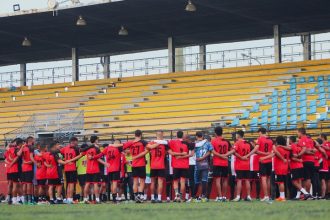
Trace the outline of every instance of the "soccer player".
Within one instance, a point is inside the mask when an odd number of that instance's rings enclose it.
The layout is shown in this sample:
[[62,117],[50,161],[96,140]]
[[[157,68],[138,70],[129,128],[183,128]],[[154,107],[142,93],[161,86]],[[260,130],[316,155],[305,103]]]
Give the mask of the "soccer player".
[[[100,182],[100,168],[99,163],[103,163],[107,166],[108,165],[95,156],[101,153],[98,144],[98,140],[99,140],[97,136],[91,136],[90,138],[91,146],[83,149],[82,156],[86,155],[87,160],[86,177],[86,182],[84,190],[84,197],[85,195],[84,202],[86,204],[100,204],[99,190],[99,186],[98,185]],[[90,187],[92,184],[94,195],[95,193],[95,201],[87,201],[89,200],[88,196],[90,193]]]
[[327,162],[328,157],[327,153],[323,146],[323,140],[322,138],[318,138],[316,142],[316,147],[318,151],[316,153],[319,165],[318,174],[320,187],[319,191],[319,195],[318,199],[325,199],[326,193],[326,182],[328,179],[328,174],[329,170],[328,165],[328,160]]
[[[80,186],[81,189],[80,200],[83,202],[85,196],[84,195],[84,189],[86,182],[86,178],[87,160],[86,156],[87,155],[83,156],[76,161],[77,172],[77,176],[78,182]],[[89,147],[88,144],[82,144],[80,147],[80,151],[83,151],[84,148],[88,148]]]
[[[328,174],[325,174],[325,177],[327,186],[327,190],[325,198],[326,197],[328,200],[330,197],[330,143],[327,139],[327,135],[323,133],[321,135],[320,133],[320,138],[322,141],[322,148],[326,151],[327,157],[328,170]],[[325,167],[324,169],[326,169]]]
[[229,169],[228,164],[228,156],[234,153],[234,150],[231,149],[231,145],[230,142],[222,137],[223,131],[222,127],[216,127],[214,130],[215,134],[215,138],[212,139],[211,143],[213,146],[213,178],[215,178],[217,193],[216,202],[226,202],[227,198],[228,178],[228,173]]
[[146,173],[146,165],[145,156],[148,152],[148,150],[146,150],[147,143],[146,141],[142,139],[142,131],[140,130],[136,130],[135,133],[135,138],[133,141],[129,141],[124,144],[124,149],[129,148],[132,156],[132,167],[133,185],[133,189],[135,201],[138,203],[142,203],[144,200],[144,192]]
[[[166,152],[167,154],[168,148],[168,142],[164,140],[163,135],[163,131],[158,131],[156,134],[156,140],[154,140],[148,143],[147,148],[150,152],[151,172],[150,174],[151,178],[151,183],[150,187],[151,195],[151,202],[154,203],[161,203],[162,201],[161,197],[162,195],[164,181],[166,177],[165,162]],[[156,200],[155,188],[157,182],[157,198]]]
[[[73,202],[73,194],[75,186],[77,182],[77,168],[76,163],[68,163],[64,165],[65,179],[66,177],[67,187],[67,194],[66,196],[67,200],[67,204],[72,204]],[[78,139],[75,137],[71,137],[68,145],[59,150],[61,151],[60,152],[63,156],[65,160],[71,160],[74,162],[78,160],[82,155],[79,153],[78,144]]]
[[257,153],[259,156],[259,160],[261,160],[259,169],[260,171],[261,181],[261,185],[264,196],[265,197],[260,200],[263,201],[269,201],[270,188],[270,177],[272,173],[272,159],[268,157],[268,159],[264,159],[263,157],[265,157],[272,153],[273,141],[267,135],[267,130],[264,128],[259,128],[258,133],[259,133],[259,137],[256,141],[256,145],[257,145],[259,149],[258,149]]
[[30,136],[26,139],[26,143],[23,147],[22,156],[22,174],[21,178],[23,190],[24,197],[24,204],[34,204],[34,201],[32,196],[33,194],[33,184],[32,186],[34,176],[33,169],[34,157],[33,152],[34,142],[34,138]]
[[303,161],[299,156],[298,158],[298,156],[302,149],[296,143],[296,137],[294,136],[290,136],[289,139],[289,145],[291,149],[289,168],[290,166],[291,177],[292,183],[295,187],[297,189],[296,200],[300,199],[301,193],[303,193],[304,197],[305,200],[311,198],[311,196],[302,186],[302,180],[304,176]]
[[19,169],[18,160],[21,154],[22,154],[24,141],[22,139],[18,138],[15,143],[12,143],[9,147],[5,155],[5,160],[7,173],[7,177],[9,188],[9,195],[10,193],[9,200],[8,199],[10,205],[12,199],[12,205],[19,205],[20,203],[19,204],[20,197],[18,196],[19,180]]
[[278,184],[280,195],[276,200],[277,201],[286,201],[285,196],[285,183],[286,177],[288,173],[289,167],[289,160],[291,147],[286,146],[286,140],[283,136],[279,136],[277,137],[276,138],[276,146],[273,146],[274,158],[274,162],[275,182]]
[[[125,197],[126,200],[134,200],[133,187],[132,167],[132,156],[129,148],[127,148],[124,150],[125,162],[124,167],[125,175],[124,173],[125,177],[123,183],[123,185]],[[128,193],[127,191],[128,188]]]
[[255,153],[258,149],[257,145],[253,150],[251,143],[245,140],[244,139],[244,131],[240,130],[236,132],[236,140],[237,140],[234,145],[235,164],[236,178],[237,185],[236,186],[236,198],[231,201],[238,202],[241,200],[242,184],[243,180],[246,188],[246,192],[247,196],[245,200],[248,201],[252,201],[250,194],[251,189],[250,184],[250,172],[249,159],[251,155]]
[[[109,182],[107,167],[101,163],[99,164],[100,168],[100,179],[101,184],[100,187],[100,199],[102,202],[106,202],[107,200],[106,189],[107,185]],[[104,149],[110,145],[106,143],[100,147],[100,150],[102,153]],[[100,159],[103,161],[106,161],[106,157],[104,156],[103,155]]]
[[[185,193],[185,183],[187,178],[189,178],[189,157],[193,156],[194,154],[194,146],[188,143],[182,139],[183,137],[183,132],[178,130],[177,135],[177,139],[169,141],[169,154],[172,155],[171,162],[172,160],[173,174],[173,186],[175,193],[175,197],[174,202],[180,202],[183,200],[182,195],[182,193]],[[180,192],[179,189],[179,180],[180,182]],[[190,151],[191,153],[188,152]]]
[[113,144],[108,146],[99,154],[95,156],[94,155],[94,159],[101,158],[99,157],[105,156],[106,158],[106,164],[108,176],[108,178],[111,184],[111,190],[113,203],[117,203],[117,195],[118,183],[120,182],[121,178],[121,173],[120,175],[122,165],[121,167],[122,151],[123,151],[122,146],[123,146],[119,140],[115,140]]
[[45,159],[43,155],[47,152],[46,146],[44,145],[40,145],[39,148],[40,153],[39,154],[34,156],[34,159],[36,163],[36,174],[37,186],[38,204],[44,204],[46,201],[46,192],[47,172],[47,168],[45,165]]
[[[195,182],[195,194],[194,196],[198,202],[199,201],[206,202],[207,200],[206,196],[207,196],[208,175],[209,167],[209,158],[213,149],[213,147],[210,142],[206,139],[204,139],[204,136],[202,132],[198,131],[196,134],[195,152],[196,158],[196,164],[194,176]],[[197,193],[199,190],[201,184],[202,186],[202,191],[201,195],[197,198]]]
[[314,155],[316,151],[314,147],[314,142],[311,138],[307,137],[305,128],[299,128],[297,132],[299,138],[298,145],[302,149],[300,153],[299,152],[298,157],[301,157],[303,161],[304,173],[304,180],[303,185],[307,192],[310,192],[311,186],[311,178],[313,177],[314,169]]

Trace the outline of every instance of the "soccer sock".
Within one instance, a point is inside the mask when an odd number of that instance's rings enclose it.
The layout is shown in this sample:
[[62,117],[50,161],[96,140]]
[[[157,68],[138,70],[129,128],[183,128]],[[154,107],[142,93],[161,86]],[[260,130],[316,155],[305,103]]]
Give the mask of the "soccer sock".
[[284,199],[285,197],[285,192],[280,192],[280,198]]
[[[308,194],[308,192],[303,188],[299,191],[302,192],[304,194]],[[297,192],[297,194],[298,194],[298,193]]]
[[89,199],[90,198],[86,197],[85,196],[84,201],[89,201]]
[[13,203],[17,203],[17,197],[13,197],[12,200]]
[[187,195],[185,197],[187,201],[189,198],[189,193],[184,194]]
[[100,202],[100,198],[98,197],[96,197],[96,202]]
[[116,201],[117,194],[116,193],[112,194],[112,196],[113,202],[117,202]]
[[297,191],[296,198],[299,199],[301,195],[301,191]]
[[24,196],[17,196],[17,201],[22,201],[20,202],[24,203]]
[[236,198],[239,199],[240,199],[240,195],[237,195]]
[[163,200],[161,198],[161,194],[158,194],[157,198],[159,202],[160,201]]
[[178,189],[174,189],[176,195],[180,194],[179,193]]
[[153,194],[151,194],[151,200],[154,200],[155,199],[155,195]]

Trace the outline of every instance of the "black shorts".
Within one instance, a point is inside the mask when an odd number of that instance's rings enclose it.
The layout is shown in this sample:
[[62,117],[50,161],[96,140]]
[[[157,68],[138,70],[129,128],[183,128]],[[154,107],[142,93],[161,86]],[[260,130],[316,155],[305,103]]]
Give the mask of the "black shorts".
[[34,175],[33,171],[28,171],[26,172],[22,172],[21,177],[21,182],[24,183],[30,183],[32,184],[34,176]]
[[166,177],[166,183],[171,183],[173,180],[173,175],[171,174],[167,174]]
[[253,180],[260,180],[260,172],[258,171],[250,171],[250,179]]
[[250,178],[250,171],[248,170],[236,170],[236,181],[237,179],[240,180],[249,180]]
[[304,179],[304,169],[302,168],[298,168],[296,169],[291,169],[291,180],[300,180]]
[[80,186],[84,186],[86,183],[86,174],[80,174],[82,175],[77,175],[77,178]]
[[135,178],[144,178],[145,180],[146,176],[146,170],[145,166],[141,166],[143,167],[132,167],[132,177]]
[[41,180],[37,180],[37,185],[40,186],[45,186],[47,181],[47,179],[39,179]]
[[173,168],[173,179],[176,180],[181,178],[185,178],[188,179],[189,177],[189,168]]
[[108,178],[110,182],[114,182],[112,181],[116,182],[119,182],[120,180],[120,171],[116,171],[118,172],[109,172],[108,174]]
[[49,179],[47,180],[48,184],[48,185],[53,186],[55,186],[62,185],[61,180],[60,178],[57,178],[53,179]]
[[276,175],[275,173],[275,183],[279,183],[277,184],[281,183],[285,183],[286,179],[286,175]]
[[100,182],[103,183],[108,183],[109,181],[109,176],[108,175],[100,174],[100,179],[101,177]]
[[87,172],[86,177],[86,183],[100,183],[100,182],[101,177],[100,179],[100,173],[98,173],[88,174]]
[[228,171],[229,173],[228,166],[213,166],[213,177],[224,177],[222,178],[226,177],[227,179],[228,175]]
[[69,183],[77,183],[77,176],[78,176],[76,171],[66,171],[65,174],[66,182]]
[[305,180],[310,179],[312,178],[315,171],[314,162],[303,162],[304,172],[304,178]]
[[319,174],[320,180],[329,180],[329,172],[324,171],[326,172],[320,171]]
[[270,162],[268,163],[260,163],[260,176],[271,176],[272,170],[272,163]]
[[19,173],[17,172],[13,173],[7,173],[7,180],[10,181],[15,182],[19,182]]
[[150,173],[150,177],[166,178],[166,170],[164,169],[151,169]]

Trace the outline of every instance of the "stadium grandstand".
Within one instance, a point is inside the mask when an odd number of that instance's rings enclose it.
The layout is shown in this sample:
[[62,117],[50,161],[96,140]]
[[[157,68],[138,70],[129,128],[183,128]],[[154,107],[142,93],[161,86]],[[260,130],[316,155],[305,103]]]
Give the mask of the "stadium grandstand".
[[[88,141],[90,136],[97,135],[103,143],[118,139],[124,142],[134,138],[134,131],[141,129],[146,140],[153,140],[156,131],[162,130],[166,139],[173,139],[179,129],[192,136],[199,130],[212,137],[216,125],[223,127],[225,137],[231,140],[237,130],[243,130],[247,139],[252,140],[257,139],[259,127],[267,128],[269,137],[296,135],[298,128],[304,127],[313,138],[321,133],[330,134],[330,39],[315,40],[315,36],[328,34],[330,27],[330,2],[326,0],[302,1],[281,0],[267,1],[226,0],[222,1],[202,0],[126,0],[118,1],[104,0],[86,4],[78,3],[68,6],[62,6],[56,1],[48,1],[48,8],[13,12],[0,15],[0,133],[0,145],[3,153],[8,144],[16,138],[34,137],[38,140],[46,143],[53,139],[67,144],[70,138],[77,137],[81,143]],[[252,42],[257,46],[251,47],[247,43],[243,48],[213,50],[214,44],[223,49],[227,43]],[[165,50],[167,55],[134,59],[133,55],[157,50]],[[53,67],[29,68],[29,64],[36,66],[44,62],[50,63]],[[283,38],[299,38],[297,43],[283,44]],[[258,46],[258,40],[271,40],[272,45]],[[126,55],[126,60],[116,60],[116,57]],[[193,53],[182,49],[194,47]],[[98,62],[88,63],[90,59]]]

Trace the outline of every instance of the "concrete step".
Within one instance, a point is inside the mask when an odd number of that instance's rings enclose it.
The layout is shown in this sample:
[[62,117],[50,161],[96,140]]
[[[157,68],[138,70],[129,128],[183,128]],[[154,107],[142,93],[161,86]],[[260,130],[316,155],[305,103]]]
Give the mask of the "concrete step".
[[130,112],[126,110],[113,110],[112,113],[112,115],[122,115],[127,114]]
[[111,127],[109,126],[111,125],[107,124],[95,123],[97,124],[92,124],[92,128],[106,128]]
[[167,87],[163,85],[153,85],[155,86],[150,86],[150,90],[159,90]]
[[135,108],[140,106],[137,104],[125,104],[121,106],[123,107],[121,108],[126,109],[130,109]]
[[137,98],[132,98],[132,102],[134,103],[147,101],[150,99],[143,97],[139,97]]
[[161,84],[166,84],[174,82],[176,82],[176,80],[172,79],[160,79],[159,82]]
[[106,122],[117,121],[119,120],[119,117],[104,117],[103,118],[102,117],[100,121],[102,122]]
[[242,105],[242,106],[246,107],[244,106],[252,106],[256,104],[256,102],[243,102]]
[[143,91],[141,94],[141,96],[152,96],[158,94],[157,92],[153,91]]

